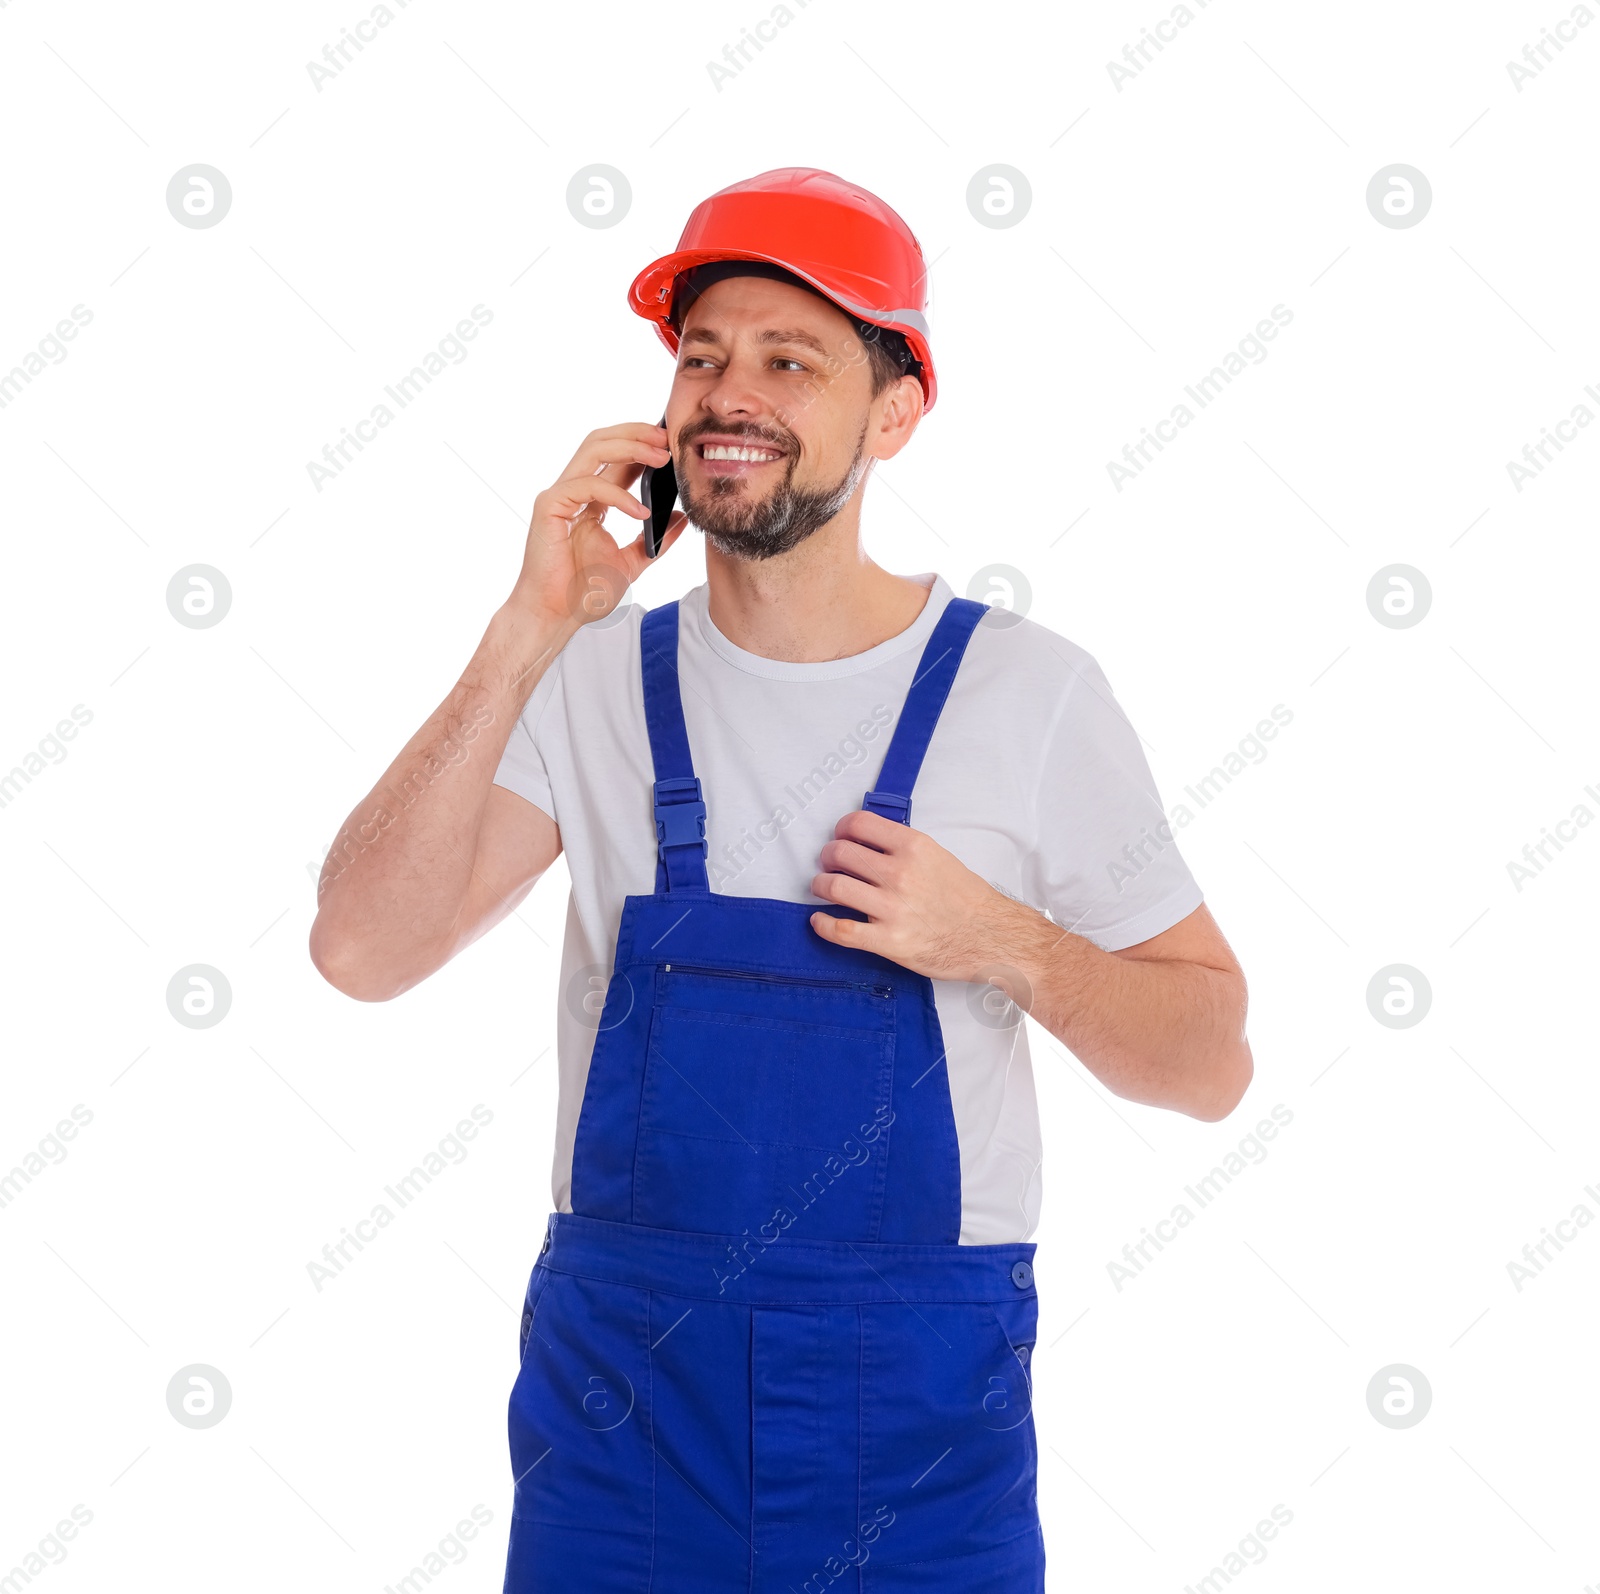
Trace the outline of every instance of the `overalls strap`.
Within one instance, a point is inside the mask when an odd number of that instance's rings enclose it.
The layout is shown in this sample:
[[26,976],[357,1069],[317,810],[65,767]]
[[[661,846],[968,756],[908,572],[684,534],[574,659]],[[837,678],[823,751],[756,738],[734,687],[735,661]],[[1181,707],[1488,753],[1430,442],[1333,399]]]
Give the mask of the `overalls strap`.
[[863,808],[909,826],[911,794],[930,741],[972,633],[989,609],[984,602],[958,597],[950,599],[927,641],[883,761],[875,789],[864,795]]
[[710,889],[707,871],[706,809],[699,779],[695,776],[682,707],[678,673],[679,603],[674,601],[648,611],[641,625],[642,678],[644,705],[655,776],[653,799],[658,852],[655,892],[675,891],[706,892]]

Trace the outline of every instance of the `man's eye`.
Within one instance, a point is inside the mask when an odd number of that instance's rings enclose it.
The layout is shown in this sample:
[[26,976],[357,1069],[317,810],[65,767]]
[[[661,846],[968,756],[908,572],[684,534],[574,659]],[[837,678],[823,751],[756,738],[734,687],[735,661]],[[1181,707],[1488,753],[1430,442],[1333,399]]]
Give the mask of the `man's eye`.
[[777,357],[774,362],[775,364],[787,366],[791,367],[797,370],[805,370],[806,368],[803,362],[789,357]]

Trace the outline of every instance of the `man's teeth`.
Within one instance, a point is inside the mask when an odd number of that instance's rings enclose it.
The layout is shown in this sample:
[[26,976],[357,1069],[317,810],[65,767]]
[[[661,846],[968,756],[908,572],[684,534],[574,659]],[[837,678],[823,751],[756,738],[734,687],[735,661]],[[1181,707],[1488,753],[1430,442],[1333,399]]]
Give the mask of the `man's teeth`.
[[723,460],[747,462],[762,462],[781,457],[777,451],[767,449],[718,445],[706,445],[702,451],[702,457],[708,460]]

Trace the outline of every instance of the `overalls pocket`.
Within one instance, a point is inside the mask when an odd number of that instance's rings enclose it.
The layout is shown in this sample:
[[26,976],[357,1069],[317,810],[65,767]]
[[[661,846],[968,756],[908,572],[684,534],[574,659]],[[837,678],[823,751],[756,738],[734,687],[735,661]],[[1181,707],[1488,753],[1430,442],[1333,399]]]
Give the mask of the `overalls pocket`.
[[651,1433],[647,1292],[594,1281],[540,1266],[529,1289],[535,1316],[508,1407],[508,1435],[514,1482],[512,1544],[507,1556],[518,1572],[505,1586],[519,1591],[557,1587],[641,1590],[649,1584],[655,1464]]
[[987,1379],[988,1389],[984,1401],[986,1426],[997,1431],[1025,1430],[1027,1438],[1032,1442],[1032,1360],[1037,1334],[1037,1297],[1028,1294],[987,1307],[1001,1336],[999,1357]]
[[541,1265],[535,1264],[526,1292],[524,1305],[521,1316],[519,1346],[519,1365],[526,1360],[528,1344],[537,1314],[540,1299],[550,1276],[548,1269]]
[[945,1304],[911,1303],[862,1307],[862,1499],[891,1502],[904,1530],[887,1532],[875,1558],[882,1564],[935,1561],[993,1552],[1037,1525],[1036,1484],[1037,1458],[1029,1374],[1017,1353],[1027,1341],[1011,1339],[1011,1330],[1027,1328],[1033,1300]]
[[666,966],[660,970],[642,1095],[634,1183],[634,1221],[651,1226],[736,1235],[765,1228],[770,1238],[794,1225],[808,1238],[874,1240],[880,1220],[892,1113],[895,1001],[891,987],[864,982]]

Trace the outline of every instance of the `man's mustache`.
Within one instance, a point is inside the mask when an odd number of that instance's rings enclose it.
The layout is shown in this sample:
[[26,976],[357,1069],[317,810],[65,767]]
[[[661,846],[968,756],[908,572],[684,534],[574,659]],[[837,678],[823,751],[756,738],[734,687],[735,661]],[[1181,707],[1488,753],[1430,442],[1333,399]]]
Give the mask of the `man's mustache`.
[[704,424],[696,426],[692,431],[685,429],[678,434],[677,442],[680,449],[686,449],[694,445],[702,437],[715,434],[738,438],[749,444],[759,444],[791,454],[798,452],[791,437],[786,434],[776,434],[757,428]]

